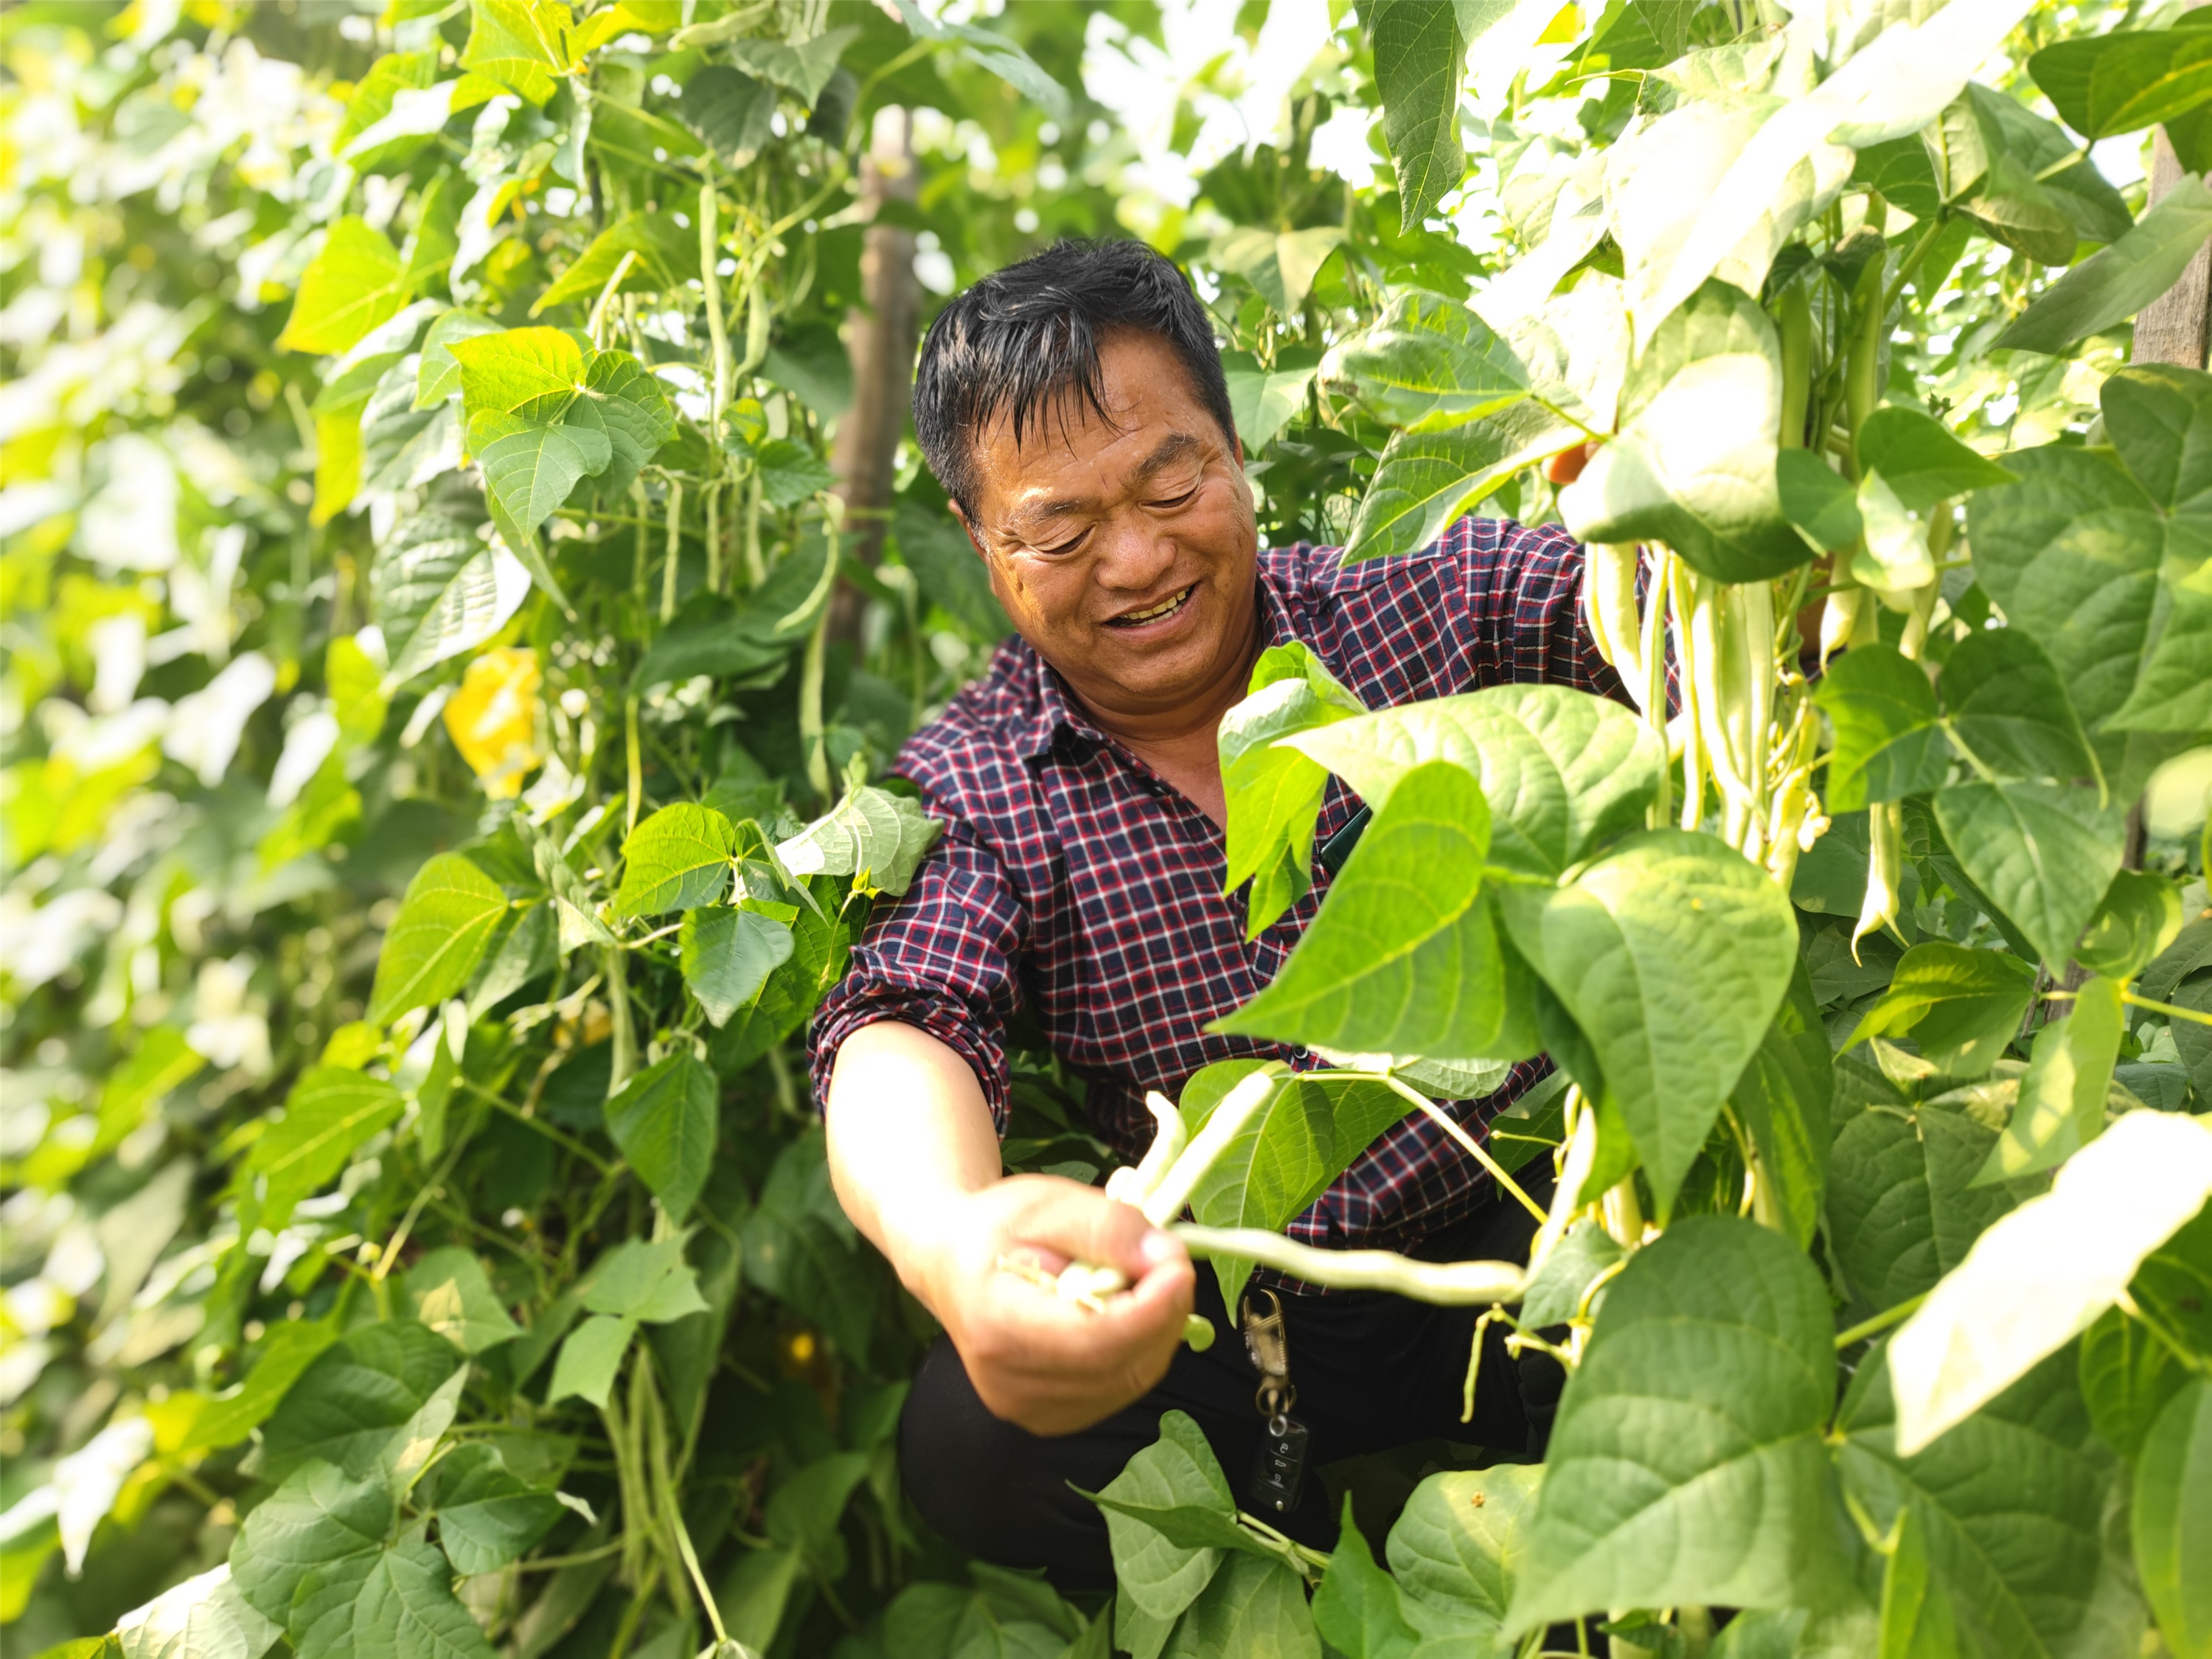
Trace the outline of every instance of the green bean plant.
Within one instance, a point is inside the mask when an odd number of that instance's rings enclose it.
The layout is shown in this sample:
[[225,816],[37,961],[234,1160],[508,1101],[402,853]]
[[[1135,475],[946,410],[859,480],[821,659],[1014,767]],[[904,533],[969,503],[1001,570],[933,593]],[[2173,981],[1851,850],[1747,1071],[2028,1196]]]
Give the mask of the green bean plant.
[[[1385,1],[1337,8],[1275,131],[1214,155],[1182,204],[1122,186],[1135,144],[1085,89],[1085,52],[1170,38],[1135,0],[951,9],[837,0],[394,0],[384,6],[137,2],[0,14],[0,1630],[11,1651],[191,1656],[1146,1656],[1503,1653],[2204,1653],[2207,1229],[2212,931],[2204,891],[2206,376],[2130,359],[2129,324],[2205,240],[2203,28],[2142,8]],[[1364,711],[1301,647],[1268,653],[1225,733],[1227,881],[1263,926],[1310,887],[1314,813],[1334,774],[1376,814],[1297,955],[1231,1028],[1325,1051],[1328,1068],[1212,1067],[1166,1102],[1155,1158],[1121,1172],[1083,1128],[1080,1079],[1025,1051],[1008,1164],[1090,1178],[1181,1224],[1234,1299],[1253,1267],[1469,1304],[1573,1368],[1547,1463],[1440,1470],[1323,1558],[1249,1518],[1182,1419],[1103,1493],[1122,1577],[1105,1607],[953,1555],[903,1505],[891,1435],[929,1324],[836,1209],[805,1081],[800,1033],[873,905],[902,892],[937,830],[884,770],[902,737],[981,668],[1006,623],[910,445],[874,495],[848,459],[874,272],[921,248],[933,296],[1053,237],[1130,225],[1188,264],[1216,319],[1264,538],[1406,552],[1479,506],[1589,540],[1589,622],[1627,701],[1535,686]],[[1411,1111],[1438,1115],[1505,1196],[1544,1215],[1530,1261],[1448,1264],[1302,1251],[1279,1232],[1376,1134]],[[2185,172],[2157,201],[2106,182],[2087,143],[2160,125]],[[1441,1111],[1540,1049],[1559,1069],[1479,1139]],[[1176,148],[1238,90],[1224,59],[1181,87]],[[1370,125],[1371,176],[1340,158],[1346,121]]]
[[[1583,611],[1625,697],[1525,684],[1366,711],[1300,646],[1270,650],[1223,731],[1231,886],[1249,879],[1255,929],[1308,890],[1316,817],[1332,775],[1374,814],[1278,978],[1219,1028],[1313,1048],[1329,1070],[1235,1062],[1194,1079],[1178,1109],[1205,1170],[1174,1170],[1231,1306],[1255,1262],[1318,1283],[1473,1305],[1571,1372],[1543,1462],[1432,1473],[1376,1548],[1352,1518],[1326,1559],[1243,1516],[1194,1425],[1178,1418],[1103,1495],[1121,1569],[1116,1639],[1133,1653],[1583,1653],[1924,1656],[2211,1651],[2212,1284],[2212,921],[2202,877],[2212,684],[2212,375],[2193,364],[2128,362],[2126,319],[2166,289],[2207,240],[2202,15],[2031,17],[2025,5],[1692,7],[1633,0],[1595,12],[1396,3],[1365,9],[1388,138],[1409,220],[1461,187],[1468,169],[1455,65],[1525,25],[1565,48],[1514,82],[1484,135],[1514,257],[1464,298],[1407,288],[1318,362],[1323,393],[1393,432],[1357,507],[1346,561],[1413,550],[1486,497],[1541,502],[1589,549]],[[1502,1193],[1542,1215],[1528,1262],[1432,1263],[1297,1247],[1276,1236],[1387,1125],[1547,1052],[1557,1072],[1476,1141],[1443,1119]],[[2109,185],[2081,143],[2162,123],[2185,171],[2147,207]],[[2032,421],[2015,401],[2048,359],[2068,372]]]

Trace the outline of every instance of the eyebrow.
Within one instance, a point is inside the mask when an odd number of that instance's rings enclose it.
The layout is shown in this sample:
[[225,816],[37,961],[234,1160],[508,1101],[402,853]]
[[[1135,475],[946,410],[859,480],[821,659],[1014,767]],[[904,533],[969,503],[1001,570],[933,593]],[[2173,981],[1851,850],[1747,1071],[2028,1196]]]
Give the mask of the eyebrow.
[[[1191,433],[1179,431],[1169,433],[1136,469],[1133,480],[1140,485],[1182,459],[1206,449],[1203,441]],[[1023,526],[1034,526],[1067,514],[1079,513],[1095,507],[1097,497],[1085,495],[1058,498],[1016,508],[1007,518],[1007,528],[1018,535]]]

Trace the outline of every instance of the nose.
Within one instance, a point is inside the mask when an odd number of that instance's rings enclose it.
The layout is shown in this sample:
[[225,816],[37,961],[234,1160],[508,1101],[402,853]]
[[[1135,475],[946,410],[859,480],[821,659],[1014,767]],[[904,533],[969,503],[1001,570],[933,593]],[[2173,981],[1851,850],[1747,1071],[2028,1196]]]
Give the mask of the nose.
[[1137,515],[1118,516],[1104,527],[1094,567],[1094,578],[1101,586],[1118,595],[1142,596],[1150,593],[1172,569],[1178,553],[1174,538],[1157,526],[1144,523]]

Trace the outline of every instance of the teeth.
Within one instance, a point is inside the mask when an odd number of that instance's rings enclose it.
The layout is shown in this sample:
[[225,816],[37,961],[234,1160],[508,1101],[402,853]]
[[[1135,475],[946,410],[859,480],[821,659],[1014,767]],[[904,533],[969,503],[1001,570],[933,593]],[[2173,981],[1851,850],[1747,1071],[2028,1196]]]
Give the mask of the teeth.
[[1134,623],[1150,620],[1173,611],[1186,599],[1190,590],[1187,588],[1158,606],[1147,611],[1127,614],[1117,620],[1129,623]]

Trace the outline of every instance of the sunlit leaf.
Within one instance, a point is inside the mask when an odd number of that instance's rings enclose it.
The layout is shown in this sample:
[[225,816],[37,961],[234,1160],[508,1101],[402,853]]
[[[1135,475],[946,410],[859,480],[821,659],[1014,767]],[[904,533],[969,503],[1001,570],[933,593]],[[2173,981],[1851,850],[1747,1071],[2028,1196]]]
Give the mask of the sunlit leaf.
[[1809,560],[1811,552],[1783,512],[1776,476],[1782,375],[1779,349],[1771,322],[1739,289],[1712,281],[1658,325],[1624,388],[1621,431],[1559,495],[1561,517],[1579,539],[1607,543],[1662,539],[1698,571],[1723,581],[1770,579]]
[[1882,997],[1864,1012],[1850,1036],[1848,1047],[1874,1037],[1911,1036],[1922,1054],[1953,1077],[1969,1078],[1985,1074],[2018,1028],[2033,994],[2033,967],[2005,952],[1964,948],[1939,939],[1914,946],[1901,958]]
[[319,1065],[306,1071],[286,1097],[283,1113],[253,1144],[240,1168],[240,1182],[258,1195],[253,1206],[258,1224],[273,1230],[283,1226],[297,1204],[333,1179],[363,1141],[398,1120],[405,1103],[391,1083],[346,1068]]
[[2165,1407],[2148,1433],[2136,1468],[2130,1520],[2138,1569],[2166,1642],[2177,1655],[2201,1655],[2212,1650],[2212,1589],[2201,1568],[2212,1545],[2212,1384],[2199,1378],[2188,1383]]
[[2092,1322],[2123,1292],[2141,1262],[2212,1197],[2212,1128],[2179,1115],[2133,1111],[2063,1165],[2050,1194],[2030,1200],[1991,1226],[1891,1340],[1887,1352],[1897,1400],[1899,1448],[1907,1455],[1934,1440]]
[[605,1409],[638,1322],[633,1318],[600,1315],[586,1318],[567,1335],[559,1351],[546,1397],[549,1406],[573,1395]]
[[1875,409],[1856,436],[1856,457],[1861,469],[1877,469],[1907,510],[1923,512],[1942,499],[2014,481],[2014,475],[1971,450],[1939,422],[1921,411],[1894,404]]
[[1313,836],[1326,790],[1327,774],[1319,764],[1276,739],[1365,712],[1304,645],[1293,642],[1265,651],[1251,672],[1250,695],[1223,715],[1217,738],[1228,815],[1224,894],[1250,880],[1255,885],[1247,902],[1246,936],[1255,939],[1310,890]]
[[435,1498],[440,1543],[455,1571],[466,1576],[494,1571],[524,1553],[567,1515],[568,1511],[551,1493],[528,1485],[509,1470],[495,1446],[479,1443],[459,1446],[439,1464]]
[[398,1512],[387,1484],[377,1479],[353,1479],[329,1462],[318,1460],[302,1463],[247,1516],[230,1553],[230,1568],[238,1590],[251,1605],[280,1623],[288,1616],[299,1583],[314,1571],[350,1556],[369,1554],[382,1547]]
[[1416,768],[1437,760],[1450,761],[1474,773],[1491,811],[1491,860],[1521,874],[1553,878],[1617,835],[1641,826],[1663,764],[1656,740],[1634,712],[1608,700],[1564,687],[1509,684],[1410,705],[1304,731],[1285,741],[1345,780],[1370,806],[1380,811],[1400,781]]
[[1345,1050],[1465,1058],[1518,1059],[1534,1050],[1538,1042],[1524,996],[1511,992],[1508,962],[1498,947],[1497,915],[1484,890],[1491,817],[1480,789],[1466,769],[1442,761],[1417,768],[1401,779],[1347,861],[1320,912],[1273,983],[1251,1002],[1215,1022],[1214,1029]]
[[1135,1455],[1101,1493],[1125,1506],[1104,1511],[1121,1593],[1155,1618],[1172,1620],[1182,1613],[1212,1579],[1221,1563],[1222,1551],[1211,1546],[1176,1544],[1132,1510],[1164,1511],[1180,1509],[1203,1512],[1232,1523],[1236,1506],[1225,1478],[1197,1424],[1182,1411],[1169,1411],[1161,1417],[1158,1440]]
[[2100,805],[2094,788],[2049,784],[1972,782],[1939,790],[1935,798],[1936,817],[1946,840],[1967,874],[2023,933],[2048,964],[2065,964],[2122,861],[2125,811],[2117,801]]
[[2132,230],[2064,274],[1991,343],[1991,348],[2059,354],[2081,339],[2126,319],[2170,289],[2212,231],[2212,196],[2199,176],[2190,175],[2152,205]]
[[2093,976],[2081,985],[2065,1017],[2046,1024],[2035,1036],[2028,1070],[2021,1079],[2014,1113],[1977,1181],[2011,1180],[2038,1173],[2063,1163],[2104,1130],[2107,1095],[2125,1025],[2120,981]]
[[603,500],[625,493],[641,469],[668,442],[676,431],[676,416],[659,382],[635,357],[623,350],[592,352],[586,368],[582,397],[568,409],[564,427],[578,430],[595,428],[605,434],[611,453],[608,461],[592,471],[599,477]]
[[[306,1369],[264,1429],[261,1455],[267,1475],[280,1480],[313,1458],[332,1463],[356,1479],[389,1476],[401,1454],[428,1453],[414,1445],[416,1415],[465,1376],[465,1358],[450,1342],[411,1320],[362,1326],[323,1352]],[[445,1411],[445,1424],[452,1421],[450,1399]]]
[[1944,662],[1940,687],[1950,729],[1963,746],[1982,763],[2008,775],[2067,780],[2095,776],[2099,769],[2063,682],[2047,655],[2021,630],[2008,628],[1976,631],[1957,645]]
[[1838,1418],[1844,1440],[1838,1458],[1847,1492],[1881,1535],[1887,1535],[1907,1509],[1925,1540],[1929,1585],[1946,1601],[1962,1639],[1953,1651],[1980,1659],[2057,1659],[2060,1654],[2096,1650],[2106,1630],[2130,1620],[2100,1610],[2125,1602],[2124,1565],[2100,1533],[2110,1455],[2095,1444],[2076,1389],[2070,1354],[2055,1355],[1931,1447],[1907,1455],[1898,1443],[1888,1369],[1879,1352],[1861,1366]]
[[[264,1618],[240,1595],[228,1566],[219,1566],[176,1584],[145,1605],[121,1616],[108,1640],[93,1639],[86,1654],[70,1653],[70,1659],[100,1659],[111,1640],[123,1659],[260,1659],[283,1632],[282,1622]],[[61,1653],[74,1644],[48,1651]]]
[[2088,138],[2101,138],[2168,121],[2212,98],[2212,31],[2197,27],[2120,31],[2094,38],[2057,40],[2028,59],[2028,70],[2069,125]]
[[1529,395],[1530,374],[1510,349],[1467,304],[1414,289],[1394,295],[1381,317],[1363,331],[1330,350],[1322,370],[1325,379],[1345,385],[1380,420],[1408,433],[1440,431],[1500,410]]
[[415,1315],[421,1322],[469,1353],[475,1354],[514,1339],[521,1331],[493,1286],[480,1259],[465,1248],[447,1247],[426,1253],[408,1272],[405,1283]]
[[1311,1606],[1315,1627],[1333,1650],[1357,1659],[1408,1659],[1420,1638],[1401,1613],[1399,1585],[1376,1562],[1352,1515],[1352,1500],[1347,1494],[1338,1542]]
[[494,927],[508,908],[505,891],[459,854],[441,854],[425,863],[409,884],[380,954],[367,1017],[374,1023],[386,1023],[413,1009],[438,1003],[462,990],[488,943]]
[[1344,556],[1348,563],[1408,553],[1432,545],[1449,525],[1531,464],[1581,442],[1586,435],[1582,428],[1540,402],[1522,401],[1464,425],[1424,434],[1398,434],[1390,439],[1374,480],[1364,495]]
[[1503,1622],[1525,1561],[1528,1527],[1544,1471],[1540,1465],[1500,1464],[1481,1471],[1453,1471],[1430,1475],[1417,1486],[1389,1534],[1386,1559],[1400,1586],[1404,1616],[1429,1641],[1488,1637]]
[[1384,112],[1384,135],[1396,172],[1401,203],[1401,228],[1416,229],[1445,194],[1458,185],[1468,164],[1459,138],[1459,98],[1467,47],[1454,7],[1417,0],[1376,0],[1362,17],[1373,47],[1376,78]]
[[735,829],[714,809],[686,802],[661,808],[640,823],[623,844],[623,879],[615,898],[615,913],[619,917],[648,916],[714,903],[728,889],[737,847]]
[[866,876],[872,885],[893,896],[904,893],[924,857],[943,830],[943,821],[930,817],[913,798],[862,785],[854,787],[834,810],[776,848],[787,869],[802,878],[811,875]]
[[385,235],[358,216],[346,216],[331,225],[323,247],[302,276],[291,315],[276,343],[289,349],[318,354],[344,352],[374,328],[400,312],[406,295],[400,256]]
[[1997,1131],[1957,1110],[1925,1104],[1911,1114],[1866,1110],[1852,1117],[1837,1134],[1829,1160],[1826,1221],[1835,1261],[1854,1297],[1855,1312],[1876,1313],[1923,1293],[1964,1259],[1974,1239],[1986,1226],[2013,1207],[2015,1197],[2002,1186],[1975,1188],[1972,1183],[1994,1146]]
[[302,1581],[290,1619],[301,1659],[323,1659],[325,1655],[362,1659],[489,1659],[494,1651],[474,1618],[453,1592],[453,1570],[442,1553],[428,1541],[419,1524],[374,1557],[355,1558],[319,1569]]
[[1856,811],[1871,803],[1894,800],[1940,786],[1948,775],[1952,757],[1942,730],[1936,696],[1924,669],[1886,644],[1876,641],[1854,648],[1832,662],[1813,694],[1833,726],[1836,741],[1828,758],[1827,805],[1832,811]]

